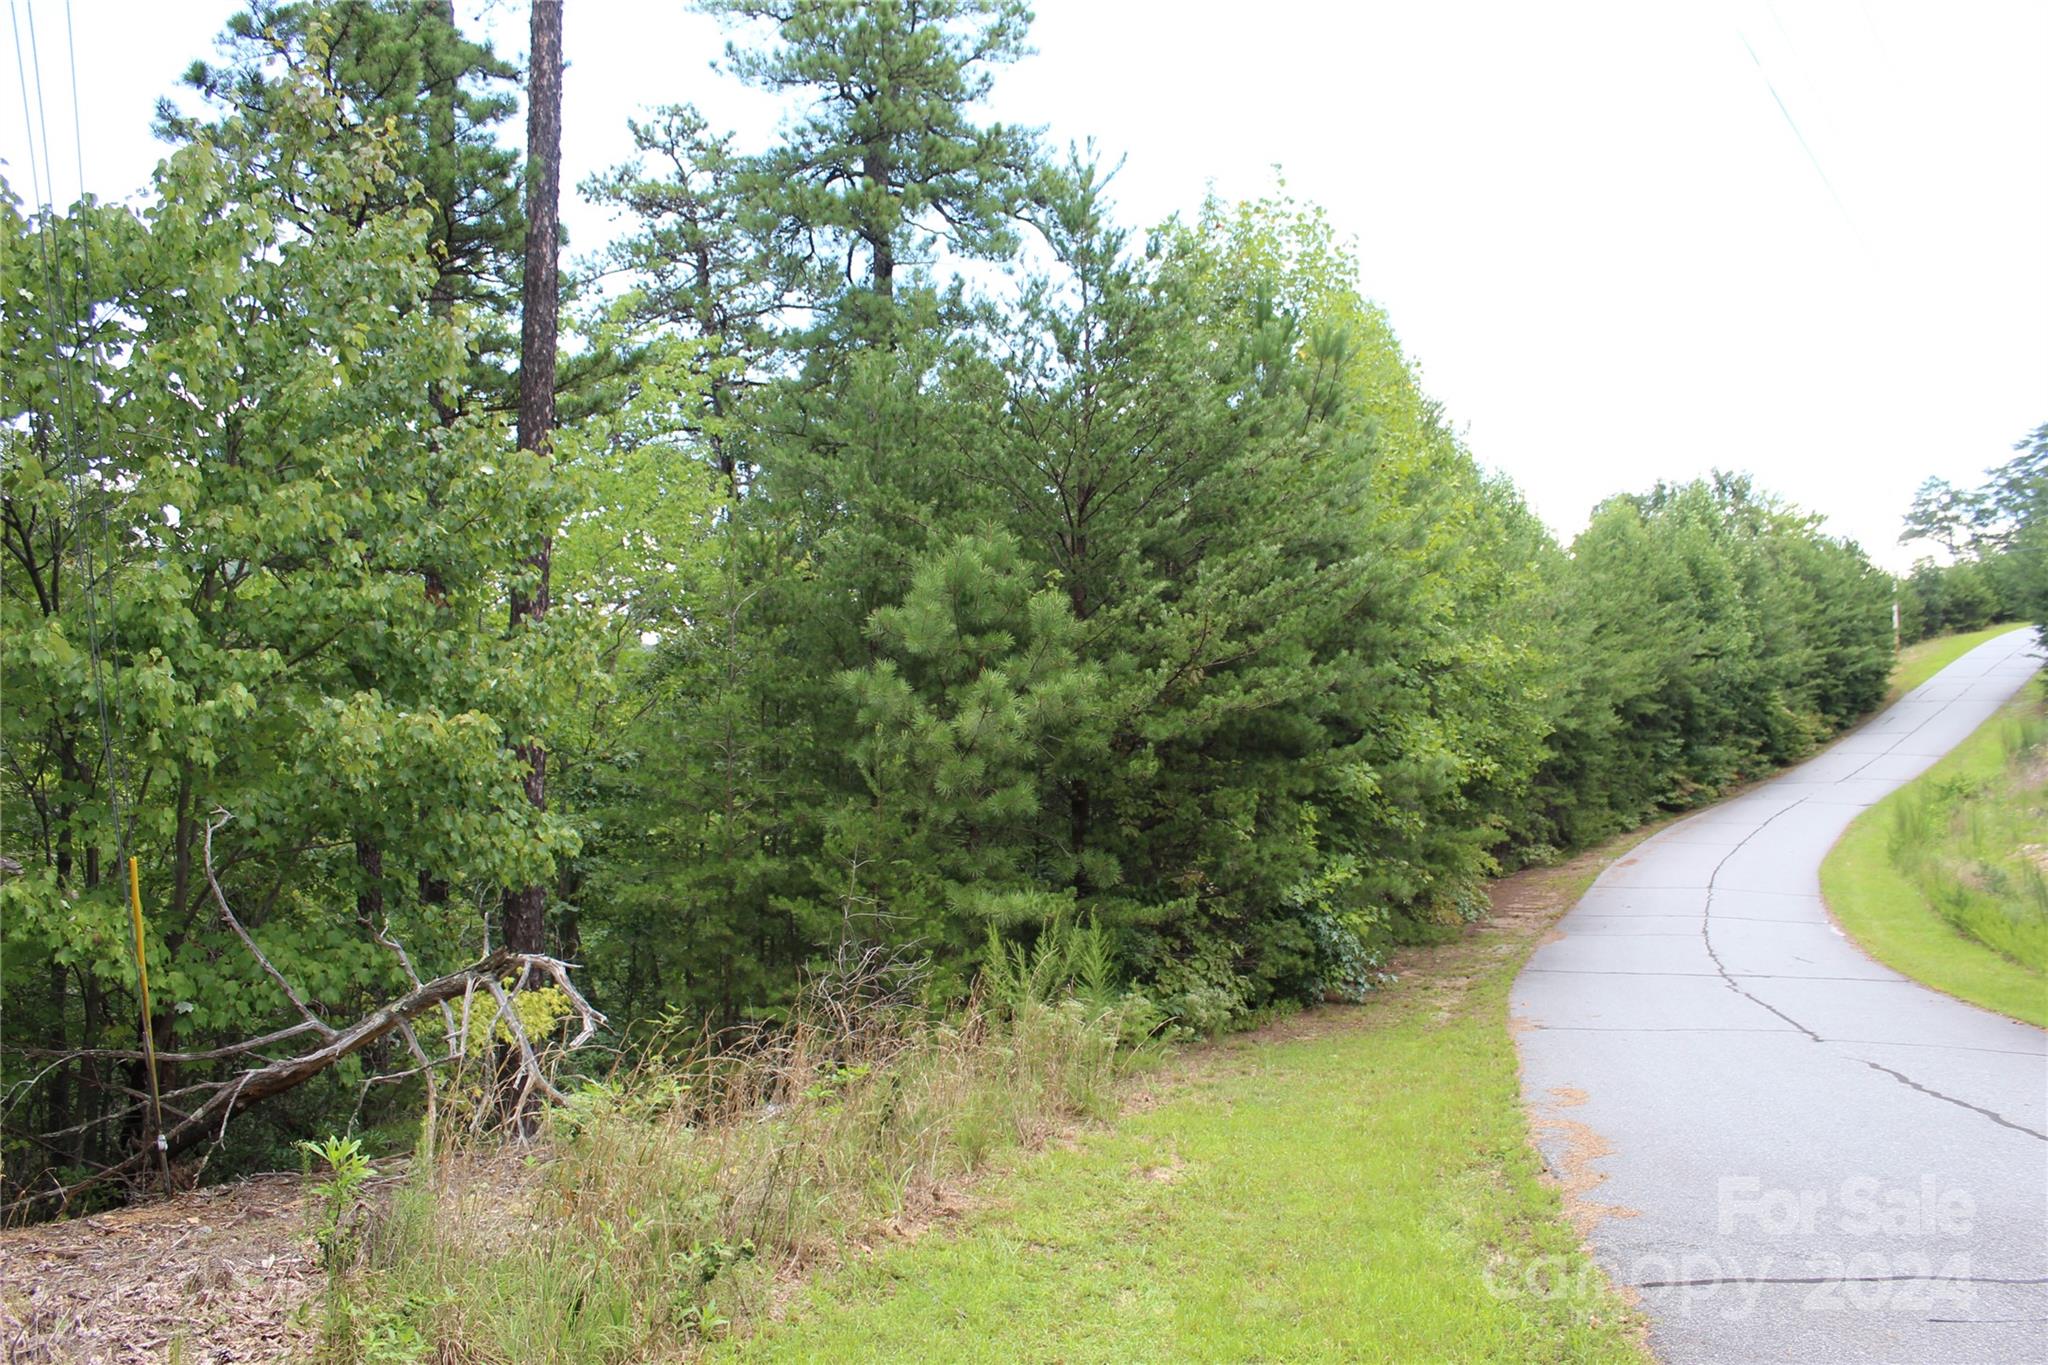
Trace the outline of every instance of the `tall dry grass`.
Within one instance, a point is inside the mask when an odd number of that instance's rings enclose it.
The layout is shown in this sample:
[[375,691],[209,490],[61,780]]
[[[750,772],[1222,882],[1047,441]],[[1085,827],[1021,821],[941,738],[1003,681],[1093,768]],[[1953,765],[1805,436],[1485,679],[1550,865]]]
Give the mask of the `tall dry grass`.
[[884,1219],[916,1217],[1001,1150],[1034,1144],[1076,1120],[1109,1111],[1118,1074],[1158,1031],[1159,1013],[1140,996],[1116,994],[1108,984],[1106,947],[1093,930],[1053,928],[1031,952],[997,946],[979,998],[943,1017],[918,1008],[915,972],[870,953],[811,983],[788,1022],[694,1039],[577,1090],[523,1157],[457,1152],[417,1164],[366,1238],[365,1262],[330,1309],[323,1351],[332,1360],[547,1361],[677,1360],[768,1311],[781,1285],[810,1262],[831,1258]]

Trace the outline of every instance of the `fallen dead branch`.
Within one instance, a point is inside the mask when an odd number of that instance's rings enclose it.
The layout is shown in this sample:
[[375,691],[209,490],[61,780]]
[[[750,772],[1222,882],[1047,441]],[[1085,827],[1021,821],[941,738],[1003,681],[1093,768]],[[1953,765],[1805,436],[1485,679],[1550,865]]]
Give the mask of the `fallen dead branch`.
[[[430,1124],[436,1116],[438,1090],[433,1073],[445,1068],[458,1074],[469,1060],[473,1002],[487,996],[495,1006],[481,1036],[511,1043],[488,1061],[511,1113],[526,1113],[537,1095],[558,1102],[565,1097],[549,1075],[552,1050],[542,1051],[529,1036],[512,1001],[515,992],[546,981],[559,990],[578,1027],[560,1050],[569,1052],[586,1044],[607,1021],[574,986],[568,964],[552,957],[497,949],[459,970],[424,981],[390,927],[364,923],[374,940],[394,953],[413,988],[340,1028],[326,1021],[259,948],[234,913],[213,869],[212,836],[231,817],[220,811],[208,828],[204,846],[205,872],[222,919],[295,1008],[300,1022],[243,1041],[200,1050],[159,1054],[170,1061],[220,1061],[245,1058],[311,1032],[318,1045],[285,1057],[265,1057],[226,1076],[181,1087],[162,1096],[160,1130],[146,1135],[130,1155],[77,1181],[23,1194],[0,1208],[0,1215],[16,1215],[53,1204],[61,1210],[85,1189],[141,1176],[161,1152],[172,1157],[203,1143],[223,1141],[232,1118],[256,1104],[290,1090],[396,1033],[415,1064],[402,1075],[421,1075],[427,1088]],[[411,1024],[418,1016],[437,1009],[442,1012],[448,1052],[432,1059]],[[66,1061],[86,1056],[130,1061],[141,1055],[121,1048],[38,1054]],[[104,1124],[151,1112],[148,1097],[134,1092],[134,1102],[96,1121]],[[67,1133],[34,1135],[31,1140],[46,1141]],[[531,1125],[514,1125],[516,1135],[528,1131]]]

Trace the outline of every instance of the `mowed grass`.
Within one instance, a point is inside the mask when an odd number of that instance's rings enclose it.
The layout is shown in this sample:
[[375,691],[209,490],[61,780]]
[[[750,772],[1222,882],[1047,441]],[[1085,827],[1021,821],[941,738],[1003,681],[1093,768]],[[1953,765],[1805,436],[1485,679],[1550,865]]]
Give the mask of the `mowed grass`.
[[2036,685],[2010,703],[1929,770],[1858,817],[1824,861],[1820,876],[1827,904],[1845,930],[1874,958],[1939,990],[2035,1026],[2048,1027],[2048,886],[2042,881],[2048,848],[2048,792],[2043,785],[2045,709]]
[[1586,1259],[1529,1144],[1506,1013],[1509,983],[1539,935],[1592,875],[1584,861],[1517,879],[1547,878],[1541,908],[1474,926],[1460,942],[1419,953],[1398,982],[1364,1006],[1323,1008],[1245,1038],[1188,1051],[1152,1082],[1156,1095],[1114,1123],[1027,1158],[975,1191],[971,1211],[951,1224],[853,1261],[801,1289],[782,1320],[720,1350],[718,1358],[749,1360],[1171,1361],[1645,1361],[1636,1320]]
[[1887,702],[1893,701],[1922,684],[1976,646],[2020,628],[2011,621],[1974,631],[1934,637],[1919,641],[1901,650],[1896,661]]

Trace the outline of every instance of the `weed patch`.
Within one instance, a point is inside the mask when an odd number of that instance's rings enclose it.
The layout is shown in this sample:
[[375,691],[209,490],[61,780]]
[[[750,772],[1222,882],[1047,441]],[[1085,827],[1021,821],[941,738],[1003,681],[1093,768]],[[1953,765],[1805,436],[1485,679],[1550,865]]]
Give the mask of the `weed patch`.
[[2014,700],[1928,772],[1860,815],[1822,865],[1822,886],[1830,908],[1848,932],[1878,960],[1941,990],[2015,1018],[2048,1027],[2048,873],[2039,854],[2048,837],[2048,710],[2037,693]]

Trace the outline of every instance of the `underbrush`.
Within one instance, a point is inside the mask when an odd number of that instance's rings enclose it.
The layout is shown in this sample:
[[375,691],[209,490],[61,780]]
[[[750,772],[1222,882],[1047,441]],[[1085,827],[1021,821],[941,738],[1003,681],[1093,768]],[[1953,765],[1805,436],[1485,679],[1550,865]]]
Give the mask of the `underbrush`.
[[2035,971],[2048,971],[2048,712],[2033,707],[2003,720],[1997,737],[2004,762],[1988,775],[1965,774],[1917,783],[1903,792],[1888,813],[1887,852],[1893,864],[1954,930]]
[[943,1018],[917,1008],[915,972],[866,955],[811,983],[788,1022],[693,1040],[572,1092],[522,1158],[455,1153],[419,1162],[363,1233],[359,1263],[334,1270],[321,1335],[327,1361],[615,1361],[681,1358],[765,1312],[788,1270],[838,1253],[888,1219],[914,1220],[939,1204],[946,1188],[1008,1148],[1033,1145],[1078,1119],[1110,1114],[1118,1073],[1153,1049],[1164,1019],[1146,998],[1115,989],[1100,933],[1054,926],[1030,949],[994,943],[978,999]]

